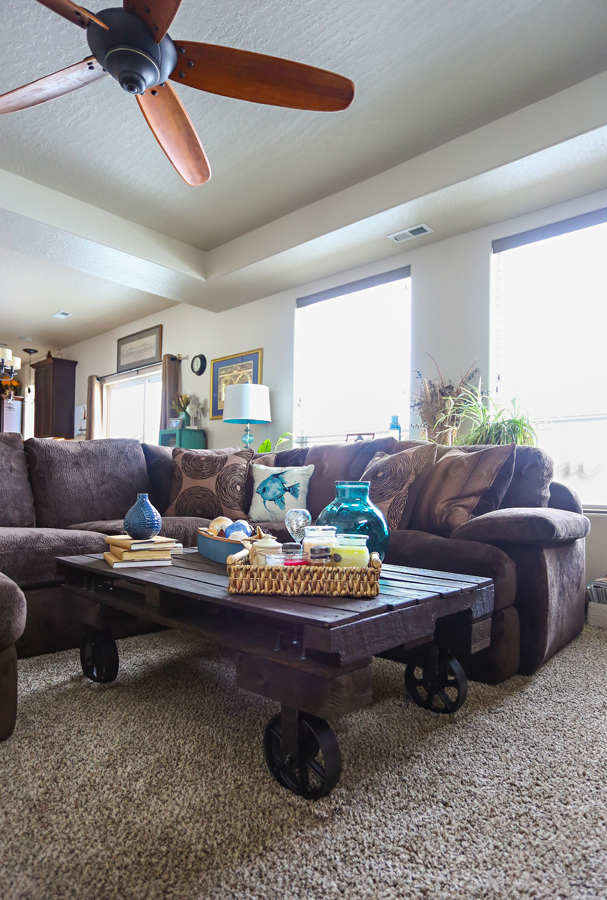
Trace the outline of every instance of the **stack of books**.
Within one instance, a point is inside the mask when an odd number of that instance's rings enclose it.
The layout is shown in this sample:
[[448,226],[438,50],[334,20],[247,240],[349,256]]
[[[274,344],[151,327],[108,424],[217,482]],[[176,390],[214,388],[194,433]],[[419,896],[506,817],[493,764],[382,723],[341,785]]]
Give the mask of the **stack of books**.
[[103,554],[105,561],[114,568],[147,567],[171,566],[171,553],[182,548],[182,544],[170,538],[157,536],[143,540],[137,540],[125,535],[106,536],[105,540],[109,547],[109,551]]
[[587,586],[588,599],[587,618],[588,624],[597,627],[607,627],[607,576],[597,579]]

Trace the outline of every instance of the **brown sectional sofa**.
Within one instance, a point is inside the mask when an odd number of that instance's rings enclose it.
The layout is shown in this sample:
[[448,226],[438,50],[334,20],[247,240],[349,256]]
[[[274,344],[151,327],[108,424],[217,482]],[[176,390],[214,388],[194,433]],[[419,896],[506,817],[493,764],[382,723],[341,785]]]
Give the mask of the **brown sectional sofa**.
[[[0,433],[0,740],[12,731],[16,690],[15,648],[21,657],[79,646],[82,629],[70,612],[68,597],[61,590],[54,563],[55,556],[103,551],[105,535],[122,531],[122,518],[140,492],[146,492],[162,514],[168,506],[173,469],[171,451],[128,439],[76,442],[30,439],[23,444],[19,435]],[[590,528],[577,497],[567,488],[552,482],[552,463],[547,455],[537,448],[518,447],[513,477],[499,509],[473,519],[447,537],[406,528],[392,533],[386,561],[398,564],[490,577],[496,585],[491,647],[470,658],[461,660],[470,677],[496,684],[518,671],[530,674],[582,630],[584,615],[584,539]],[[335,480],[358,480],[377,450],[392,454],[417,444],[389,439],[282,451],[264,463],[316,466],[309,487],[307,506],[314,518],[334,497]],[[189,517],[164,517],[162,533],[180,539],[185,546],[195,546],[198,527],[209,520]],[[274,523],[261,523],[280,538],[289,539],[283,527]],[[152,626],[139,621],[121,635],[149,630]],[[252,479],[245,494],[245,509],[252,495]],[[438,447],[439,457],[449,448]]]

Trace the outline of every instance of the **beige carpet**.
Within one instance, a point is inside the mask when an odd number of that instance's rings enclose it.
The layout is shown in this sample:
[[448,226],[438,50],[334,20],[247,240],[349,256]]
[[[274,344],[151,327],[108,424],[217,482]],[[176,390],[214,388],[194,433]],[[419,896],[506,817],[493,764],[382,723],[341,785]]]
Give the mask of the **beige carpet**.
[[267,773],[262,751],[262,731],[276,705],[236,689],[232,658],[217,647],[169,632],[120,641],[121,671],[114,685],[94,685],[81,675],[77,651],[20,662],[20,701],[18,727],[10,741],[0,746],[0,897],[4,900],[111,900],[294,898],[313,900],[389,898],[607,898],[607,630],[588,630],[532,678],[516,677],[497,689],[472,683],[467,703],[453,718],[426,713],[405,700],[401,667],[387,662],[374,662],[375,705],[336,723],[344,764],[341,782],[329,797],[316,803],[301,800],[278,786]]

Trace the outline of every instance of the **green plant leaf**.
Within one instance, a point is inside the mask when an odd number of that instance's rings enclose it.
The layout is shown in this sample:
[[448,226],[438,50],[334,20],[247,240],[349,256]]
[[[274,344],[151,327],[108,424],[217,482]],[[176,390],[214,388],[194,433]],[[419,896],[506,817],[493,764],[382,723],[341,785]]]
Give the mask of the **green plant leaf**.
[[258,453],[270,453],[272,450],[272,445],[270,440],[266,438],[260,445],[258,449]]

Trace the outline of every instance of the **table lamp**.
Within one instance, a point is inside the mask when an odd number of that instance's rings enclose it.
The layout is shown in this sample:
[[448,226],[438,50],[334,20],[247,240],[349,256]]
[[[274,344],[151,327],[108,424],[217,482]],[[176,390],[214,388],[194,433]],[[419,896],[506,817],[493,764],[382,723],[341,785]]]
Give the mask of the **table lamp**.
[[227,423],[244,424],[246,428],[241,438],[247,450],[254,438],[250,431],[250,424],[262,424],[271,422],[271,418],[269,394],[269,388],[263,385],[247,383],[228,385],[225,389],[223,413],[223,421]]

